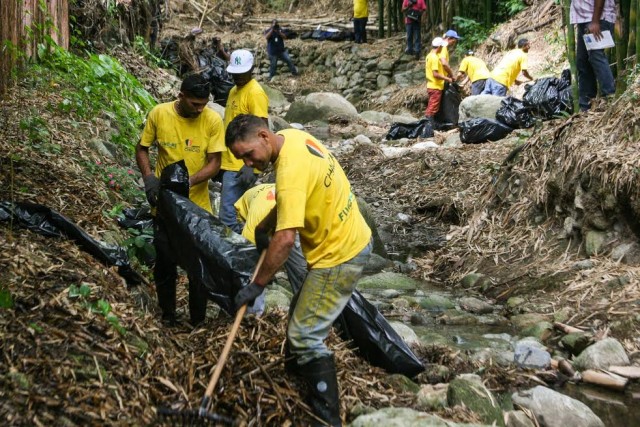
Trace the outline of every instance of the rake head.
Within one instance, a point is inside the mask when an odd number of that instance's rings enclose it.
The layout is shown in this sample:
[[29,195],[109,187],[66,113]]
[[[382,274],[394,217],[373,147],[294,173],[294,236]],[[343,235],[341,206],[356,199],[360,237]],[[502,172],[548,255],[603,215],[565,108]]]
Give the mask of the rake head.
[[191,409],[179,410],[163,407],[157,407],[157,414],[163,423],[165,422],[173,426],[209,426],[226,425],[233,426],[234,422],[231,418],[199,409]]

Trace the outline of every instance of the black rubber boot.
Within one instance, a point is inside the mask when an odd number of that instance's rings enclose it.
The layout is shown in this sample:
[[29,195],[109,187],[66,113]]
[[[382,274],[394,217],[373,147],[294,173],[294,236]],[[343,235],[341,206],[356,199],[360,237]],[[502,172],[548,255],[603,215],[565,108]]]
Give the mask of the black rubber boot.
[[333,356],[328,356],[318,359],[316,359],[304,365],[298,367],[297,371],[306,381],[309,387],[309,403],[315,415],[319,418],[324,421],[324,424],[314,419],[311,424],[313,427],[328,425],[333,427],[337,426],[342,427],[340,415],[340,403],[336,372]]

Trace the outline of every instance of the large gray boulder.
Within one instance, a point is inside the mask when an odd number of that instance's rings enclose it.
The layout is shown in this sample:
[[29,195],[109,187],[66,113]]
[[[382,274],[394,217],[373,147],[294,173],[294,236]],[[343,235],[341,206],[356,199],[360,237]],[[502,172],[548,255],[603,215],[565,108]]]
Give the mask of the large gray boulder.
[[320,92],[322,93],[311,93],[304,98],[291,104],[285,118],[289,122],[307,123],[316,120],[327,120],[332,116],[339,116],[353,119],[358,117],[358,113],[355,107],[342,96],[334,93]]
[[389,407],[380,409],[372,413],[361,415],[354,420],[350,427],[445,427],[472,426],[469,424],[461,424],[445,420],[437,416],[407,408],[397,407]]
[[261,85],[268,97],[269,103],[269,109],[280,109],[284,107],[289,104],[289,102],[281,91],[275,88],[269,86],[265,84],[261,83]]
[[591,427],[604,427],[604,423],[600,419],[588,406],[581,402],[543,386],[536,386],[535,388],[517,392],[512,395],[512,399],[513,403],[521,406],[531,411],[541,427],[566,427],[570,426]]
[[574,360],[574,365],[578,370],[595,369],[607,369],[611,366],[628,366],[630,362],[629,358],[621,344],[615,338],[605,338],[588,347],[577,356]]
[[459,107],[459,122],[467,121],[467,120],[480,117],[495,120],[495,116],[498,109],[500,108],[503,97],[491,95],[478,95],[474,96],[469,96],[463,99]]
[[449,383],[447,394],[447,401],[449,406],[463,405],[470,409],[477,414],[483,422],[500,426],[504,426],[502,411],[498,402],[493,395],[483,384],[473,377],[458,377]]

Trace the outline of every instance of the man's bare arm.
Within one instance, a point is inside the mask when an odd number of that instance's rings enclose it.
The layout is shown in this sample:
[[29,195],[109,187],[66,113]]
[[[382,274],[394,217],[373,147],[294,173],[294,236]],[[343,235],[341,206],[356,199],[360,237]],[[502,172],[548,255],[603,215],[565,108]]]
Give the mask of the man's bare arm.
[[139,143],[138,143],[135,150],[135,156],[137,164],[140,170],[143,177],[144,177],[153,173],[151,168],[149,152],[149,147],[143,146]]
[[288,258],[290,252],[294,245],[296,233],[296,229],[283,229],[275,232],[269,245],[265,259],[253,282],[264,287],[282,266]]
[[207,153],[207,164],[199,171],[193,175],[189,177],[189,182],[190,186],[196,185],[202,182],[206,181],[211,178],[217,174],[220,168],[221,162],[221,155],[220,151],[215,153]]

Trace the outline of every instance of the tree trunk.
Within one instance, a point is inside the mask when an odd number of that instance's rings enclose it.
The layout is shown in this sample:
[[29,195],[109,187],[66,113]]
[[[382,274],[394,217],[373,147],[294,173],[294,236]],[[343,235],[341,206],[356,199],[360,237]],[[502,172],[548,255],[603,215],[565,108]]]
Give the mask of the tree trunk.
[[378,37],[383,39],[384,35],[384,0],[378,0]]
[[568,60],[572,77],[572,91],[574,112],[579,112],[579,98],[577,74],[576,57],[575,34],[574,27],[570,22],[570,0],[561,0],[562,11],[563,15],[563,21],[565,24],[567,29],[566,34],[566,47]]
[[[636,40],[637,13],[638,1],[636,0],[631,0],[630,4],[629,15],[629,31],[627,52],[626,57],[629,59],[636,56],[636,47],[637,49]],[[625,64],[627,69],[629,65],[629,61]],[[635,64],[635,58],[634,61]]]

